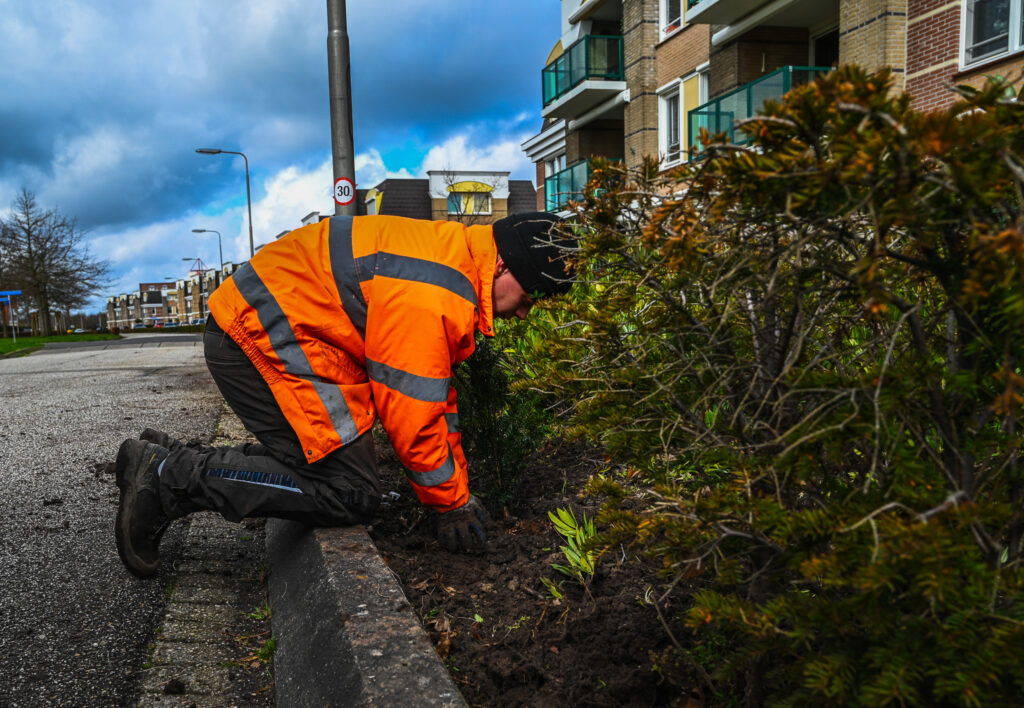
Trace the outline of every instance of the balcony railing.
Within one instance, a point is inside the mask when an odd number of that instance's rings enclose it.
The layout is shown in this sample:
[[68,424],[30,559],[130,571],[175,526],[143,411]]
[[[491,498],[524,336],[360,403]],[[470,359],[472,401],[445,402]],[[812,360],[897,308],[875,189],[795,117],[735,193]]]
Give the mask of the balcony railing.
[[624,79],[623,66],[623,45],[621,36],[587,35],[571,45],[565,52],[542,70],[543,103],[546,107],[586,80],[597,80],[620,81]]
[[587,159],[574,164],[559,172],[545,179],[545,197],[546,211],[553,212],[561,211],[570,201],[579,201],[583,199],[583,190],[589,179],[591,171]]
[[726,133],[730,142],[742,144],[747,141],[741,134],[737,139],[734,129],[735,121],[742,120],[758,114],[767,100],[778,100],[792,88],[807,83],[818,74],[830,71],[830,67],[785,66],[752,82],[731,91],[688,112],[687,134],[692,147],[703,148],[698,144],[701,128],[706,128],[710,134]]

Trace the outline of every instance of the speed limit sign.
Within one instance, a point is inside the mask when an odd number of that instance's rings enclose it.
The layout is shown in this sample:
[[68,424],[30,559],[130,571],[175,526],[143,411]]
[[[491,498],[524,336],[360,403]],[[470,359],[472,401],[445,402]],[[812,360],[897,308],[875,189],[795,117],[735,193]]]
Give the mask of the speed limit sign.
[[334,184],[334,197],[337,204],[344,206],[351,204],[354,201],[356,194],[355,186],[352,180],[346,177],[341,177],[336,180]]

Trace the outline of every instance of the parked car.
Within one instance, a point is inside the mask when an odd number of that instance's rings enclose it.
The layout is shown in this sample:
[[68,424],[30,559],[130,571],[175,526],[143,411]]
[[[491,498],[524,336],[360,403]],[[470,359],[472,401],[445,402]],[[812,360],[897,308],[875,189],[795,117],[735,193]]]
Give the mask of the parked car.
[[141,323],[135,323],[132,325],[132,329],[141,329],[145,328],[145,325]]
[[80,328],[76,328],[75,330],[74,328],[74,333],[84,333],[84,329]]
[[175,322],[166,322],[168,323],[164,323],[163,327],[166,328],[175,328],[179,327],[179,323]]

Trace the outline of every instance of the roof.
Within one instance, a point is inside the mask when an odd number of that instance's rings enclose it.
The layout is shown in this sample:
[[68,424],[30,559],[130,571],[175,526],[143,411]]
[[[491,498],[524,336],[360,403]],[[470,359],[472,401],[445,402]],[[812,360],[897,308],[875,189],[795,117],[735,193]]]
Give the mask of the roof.
[[[431,219],[431,204],[429,196],[427,179],[386,179],[374,188],[382,193],[379,214],[424,219]],[[366,190],[357,190],[357,213],[366,214]]]

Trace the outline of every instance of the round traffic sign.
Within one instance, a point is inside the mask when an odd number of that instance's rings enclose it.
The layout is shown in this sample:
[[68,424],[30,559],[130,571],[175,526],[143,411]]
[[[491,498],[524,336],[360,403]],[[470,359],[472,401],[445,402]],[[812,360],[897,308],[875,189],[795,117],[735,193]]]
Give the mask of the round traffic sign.
[[355,200],[356,192],[354,184],[352,180],[346,177],[341,177],[336,180],[334,184],[334,195],[336,203],[343,206],[349,205]]

